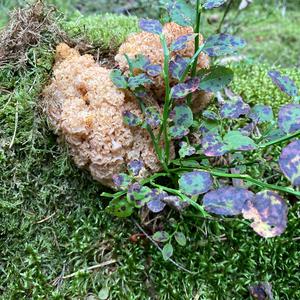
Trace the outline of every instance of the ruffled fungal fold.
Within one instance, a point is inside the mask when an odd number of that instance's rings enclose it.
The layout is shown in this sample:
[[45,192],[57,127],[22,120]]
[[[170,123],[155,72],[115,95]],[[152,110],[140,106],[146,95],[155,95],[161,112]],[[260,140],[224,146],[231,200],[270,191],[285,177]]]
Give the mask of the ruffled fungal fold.
[[53,70],[54,74],[51,84],[44,90],[44,109],[51,123],[59,137],[66,142],[77,166],[88,169],[94,178],[105,185],[112,186],[112,176],[126,169],[128,163],[132,160],[141,160],[144,166],[141,175],[146,176],[161,169],[152,144],[150,137],[144,129],[137,127],[129,127],[123,123],[123,111],[129,111],[139,116],[142,115],[136,102],[125,94],[122,90],[116,88],[110,78],[110,70],[99,66],[90,55],[80,55],[76,50],[69,47],[65,44],[59,44],[57,48],[56,62]]

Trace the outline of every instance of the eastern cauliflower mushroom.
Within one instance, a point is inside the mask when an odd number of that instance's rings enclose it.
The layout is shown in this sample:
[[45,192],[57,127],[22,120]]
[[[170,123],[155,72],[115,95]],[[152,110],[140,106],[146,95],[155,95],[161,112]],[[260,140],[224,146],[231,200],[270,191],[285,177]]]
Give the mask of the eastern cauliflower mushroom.
[[[120,69],[124,72],[128,72],[128,65],[125,54],[131,59],[133,59],[139,55],[143,55],[149,59],[151,63],[155,65],[158,64],[163,66],[164,56],[162,47],[159,36],[148,32],[141,32],[129,35],[127,39],[120,47],[115,59],[118,64]],[[172,22],[164,25],[163,32],[166,38],[168,46],[178,38],[184,35],[193,34],[193,30],[192,27],[184,27]],[[212,98],[212,94],[205,92],[197,92],[193,97],[193,103],[192,107],[195,113],[205,108]],[[163,78],[160,76],[154,79],[154,84],[150,87],[152,91],[154,91],[158,99],[163,99],[165,87]],[[184,58],[191,58],[194,54],[194,42],[191,40],[184,49],[175,53],[171,52],[171,57],[173,60],[177,54]],[[205,53],[200,53],[198,60],[198,70],[205,68],[209,68],[209,58]],[[200,33],[200,46],[204,41],[202,36]],[[174,84],[174,80],[170,83]]]
[[151,173],[159,171],[161,167],[153,148],[151,139],[146,130],[138,127],[129,127],[123,123],[123,111],[129,111],[141,117],[140,110],[136,102],[119,89],[115,87],[110,78],[110,70],[99,66],[90,55],[80,55],[76,50],[69,47],[65,44],[60,44],[57,48],[56,62],[53,70],[54,74],[51,84],[44,91],[44,109],[51,123],[59,137],[66,142],[77,166],[88,169],[93,177],[104,185],[113,186],[112,177],[122,171],[126,171],[127,164],[132,160],[142,160],[144,167],[140,175],[144,177]]

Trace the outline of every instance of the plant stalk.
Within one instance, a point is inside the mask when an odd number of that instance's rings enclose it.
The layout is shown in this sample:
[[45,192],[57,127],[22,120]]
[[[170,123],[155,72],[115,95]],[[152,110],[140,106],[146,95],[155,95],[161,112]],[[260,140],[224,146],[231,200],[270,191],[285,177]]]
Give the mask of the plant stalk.
[[170,54],[165,37],[161,34],[160,38],[163,49],[164,55],[164,65],[163,72],[165,87],[165,99],[163,111],[163,120],[161,128],[159,135],[158,140],[160,140],[162,132],[163,132],[164,137],[164,141],[165,157],[163,158],[165,162],[165,165],[169,166],[170,150],[170,140],[168,134],[168,120],[170,111],[171,97],[171,93],[169,75],[169,68]]
[[[196,33],[195,42],[195,47],[194,56],[198,51],[199,50],[200,36],[199,38],[200,30],[201,18],[202,8],[200,5],[200,0],[197,0],[196,5],[196,22],[194,30],[195,35]],[[198,59],[199,54],[197,57],[198,58],[193,61],[192,68],[191,76],[192,78],[196,76]],[[188,95],[187,99],[187,103],[190,107],[192,100],[192,93]]]
[[260,145],[259,144],[259,148],[266,148],[271,146],[274,145],[288,141],[296,137],[300,136],[300,130],[299,130],[295,132],[287,135],[285,136],[270,142]]

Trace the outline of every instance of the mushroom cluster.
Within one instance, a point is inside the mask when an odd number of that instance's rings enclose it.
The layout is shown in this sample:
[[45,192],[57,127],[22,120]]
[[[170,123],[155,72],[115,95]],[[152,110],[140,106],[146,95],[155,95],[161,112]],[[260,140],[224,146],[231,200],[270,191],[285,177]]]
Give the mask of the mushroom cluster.
[[[60,139],[67,143],[71,154],[77,166],[89,170],[94,179],[105,185],[113,187],[113,175],[125,171],[130,161],[135,160],[141,161],[143,166],[139,176],[144,177],[161,169],[160,163],[155,153],[150,136],[145,129],[138,127],[128,127],[123,120],[123,112],[128,111],[142,117],[138,104],[131,94],[116,87],[110,79],[111,70],[100,66],[91,55],[82,55],[76,50],[65,44],[58,44],[56,54],[56,60],[53,70],[53,77],[49,86],[45,87],[43,104],[45,112],[53,128]],[[122,71],[127,72],[127,66],[124,59],[124,53],[133,58],[139,54],[143,54],[150,59],[152,63],[163,64],[163,54],[159,40],[155,35],[147,33],[137,33],[130,36],[121,46],[115,59]],[[182,27],[174,23],[164,25],[164,32],[169,44],[180,36],[192,32],[192,28]],[[152,105],[159,105],[159,95],[163,94],[164,87],[162,78],[157,78],[152,88]],[[199,101],[201,108],[206,105],[211,97],[209,94],[201,93],[194,101]],[[199,57],[198,68],[208,68],[209,62],[207,56],[203,55]],[[180,54],[186,57],[191,57],[194,52],[192,43]],[[173,147],[170,154],[174,155]]]

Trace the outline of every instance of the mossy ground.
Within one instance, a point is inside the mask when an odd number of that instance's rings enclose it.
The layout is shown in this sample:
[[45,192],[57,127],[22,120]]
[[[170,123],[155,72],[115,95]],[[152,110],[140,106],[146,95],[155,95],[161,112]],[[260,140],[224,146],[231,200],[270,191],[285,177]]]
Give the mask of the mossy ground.
[[[129,236],[139,232],[131,220],[119,220],[108,215],[102,210],[107,203],[99,196],[103,188],[85,172],[76,168],[70,159],[66,150],[57,144],[56,138],[48,128],[46,120],[40,112],[38,102],[42,89],[50,76],[53,54],[48,45],[44,44],[29,51],[30,59],[26,71],[15,72],[8,66],[0,71],[0,221],[0,299],[85,299],[90,295],[91,299],[98,299],[100,290],[107,286],[110,290],[110,299],[202,299],[206,300],[225,299],[249,299],[248,286],[256,282],[267,281],[273,285],[275,299],[299,299],[300,272],[299,268],[300,248],[298,241],[300,234],[300,223],[296,206],[290,210],[288,230],[280,237],[267,240],[260,238],[250,229],[248,224],[238,220],[226,221],[210,221],[191,216],[172,215],[188,238],[187,247],[175,247],[174,259],[197,274],[191,275],[183,272],[169,262],[164,262],[159,251],[147,241],[131,242]],[[245,100],[268,99],[274,95],[281,102],[280,94],[265,76],[269,66],[246,65],[233,67],[238,72],[232,89],[243,94]],[[54,282],[61,275],[66,275],[112,259],[117,261],[111,265],[97,269],[90,273],[83,271],[68,279]],[[85,27],[92,37],[102,38],[90,28],[91,18]],[[284,69],[285,74],[290,74],[299,82],[299,72]],[[164,230],[172,231],[172,222],[165,222]],[[107,26],[98,32],[113,31]],[[121,18],[112,21],[122,24]],[[109,42],[109,33],[103,35]],[[116,26],[116,32],[124,30]],[[253,88],[245,88],[249,83]],[[67,27],[72,29],[72,22]]]

